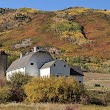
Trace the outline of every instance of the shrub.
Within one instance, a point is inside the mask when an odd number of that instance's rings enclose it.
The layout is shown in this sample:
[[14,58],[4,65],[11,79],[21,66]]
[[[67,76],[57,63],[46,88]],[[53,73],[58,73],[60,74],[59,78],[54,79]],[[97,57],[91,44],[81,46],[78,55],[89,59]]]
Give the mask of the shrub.
[[10,96],[9,91],[10,90],[8,86],[2,86],[4,87],[0,88],[0,103],[7,102],[9,98],[9,94]]
[[11,101],[22,102],[26,96],[25,92],[24,94],[24,89],[16,87],[12,87],[9,92],[10,93],[9,95],[9,99],[10,103]]
[[69,22],[65,21],[67,22],[64,21],[59,23],[54,24],[51,26],[52,30],[53,30],[61,32],[64,31],[62,32],[67,31],[75,31],[82,32],[81,26],[76,22]]
[[9,97],[9,93],[10,89],[8,85],[7,86],[7,82],[6,79],[2,76],[0,76],[0,103],[7,102]]
[[15,73],[15,75],[14,73],[12,77],[11,77],[9,82],[10,86],[10,94],[9,101],[15,101],[19,102],[23,101],[26,96],[26,94],[25,94],[23,86],[28,83],[28,82],[31,78],[31,76],[25,75],[21,73]]
[[89,96],[86,94],[82,94],[84,95],[81,95],[80,99],[80,103],[85,105],[89,104]]
[[0,103],[6,102],[10,101],[8,102],[14,101],[18,102],[22,102],[26,96],[26,94],[25,94],[23,86],[26,84],[27,84],[27,82],[32,78],[30,76],[21,74],[22,73],[17,73],[19,74],[14,74],[10,79],[10,81],[6,82],[6,80],[2,77],[0,77]]
[[14,73],[10,79],[10,84],[15,87],[15,86],[19,88],[19,87],[23,87],[27,82],[28,84],[28,82],[32,77],[28,75],[24,75],[23,73]]
[[0,45],[1,48],[3,46],[1,42]]
[[89,102],[92,104],[101,105],[108,105],[110,102],[110,92],[106,92],[96,91],[89,91],[88,93],[90,100],[89,98]]
[[25,88],[25,92],[27,96],[27,99],[26,100],[30,102],[58,102],[62,103],[71,102],[71,103],[75,102],[79,102],[80,98],[80,94],[81,95],[83,91],[80,86],[77,82],[78,81],[75,81],[73,77],[54,77],[48,78],[42,79],[44,78],[40,78],[36,77],[38,78],[34,78],[27,84],[26,84],[24,88]]
[[6,82],[7,82],[5,78],[3,77],[5,76],[0,75],[0,88],[2,88],[5,84],[6,86]]
[[94,87],[101,87],[101,85],[99,84],[95,84]]

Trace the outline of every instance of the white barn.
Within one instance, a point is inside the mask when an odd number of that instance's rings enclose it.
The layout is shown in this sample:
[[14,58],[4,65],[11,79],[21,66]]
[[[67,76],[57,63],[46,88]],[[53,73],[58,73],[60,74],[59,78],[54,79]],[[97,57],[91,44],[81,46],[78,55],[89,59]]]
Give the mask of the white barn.
[[60,76],[69,76],[70,74],[70,68],[65,61],[61,60],[55,60],[44,64],[40,69],[40,76],[43,77],[48,77],[52,75],[57,76],[57,77]]
[[61,60],[54,60],[50,54],[50,53],[43,49],[37,49],[37,47],[34,47],[34,51],[26,55],[21,57],[12,63],[9,67],[6,72],[6,77],[8,81],[12,75],[16,73],[20,72],[24,74],[29,74],[31,76],[49,77],[52,75],[57,76],[68,76],[72,75],[72,76],[76,77],[77,80],[81,83],[83,83],[83,74],[81,70],[81,68],[71,68],[65,61]]

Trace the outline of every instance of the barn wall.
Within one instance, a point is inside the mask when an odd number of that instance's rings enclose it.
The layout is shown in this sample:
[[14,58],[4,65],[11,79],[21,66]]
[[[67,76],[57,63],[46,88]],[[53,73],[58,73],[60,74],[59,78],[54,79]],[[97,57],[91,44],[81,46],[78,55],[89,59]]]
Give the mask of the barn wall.
[[26,74],[25,73],[25,67],[23,68],[18,69],[8,72],[7,71],[6,77],[8,81],[12,75],[18,73]]
[[40,76],[43,77],[49,77],[50,75],[50,68],[43,68],[45,69],[40,69]]
[[65,61],[61,60],[56,61],[50,68],[51,68],[51,74],[52,74],[56,76],[69,76],[70,74],[70,68]]
[[[73,75],[72,76],[80,83],[83,83],[83,76]],[[82,82],[80,82],[80,81],[81,81]]]
[[[34,54],[28,62],[26,66],[26,73],[27,73],[32,76],[40,76],[40,70],[41,66],[42,66],[46,63],[52,61],[53,59],[49,53],[45,53],[39,52],[40,53],[36,52],[38,53]],[[32,64],[33,64],[33,65],[32,66]]]

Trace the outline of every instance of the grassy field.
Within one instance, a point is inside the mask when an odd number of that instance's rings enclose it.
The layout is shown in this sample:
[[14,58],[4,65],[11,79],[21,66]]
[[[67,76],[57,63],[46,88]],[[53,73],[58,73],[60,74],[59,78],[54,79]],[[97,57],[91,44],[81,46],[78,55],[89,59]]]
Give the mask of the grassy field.
[[[88,90],[89,89],[94,89],[92,90],[96,89],[94,90],[99,90],[103,91],[101,90],[106,91],[110,91],[110,74],[94,73],[85,72],[84,75],[85,75],[84,78],[84,83]],[[95,84],[101,85],[99,86],[101,87],[96,87]]]
[[110,110],[110,109],[109,105],[108,107],[101,106],[89,105],[91,106],[81,105],[66,104],[28,104],[30,105],[22,104],[11,103],[9,104],[5,104],[7,105],[1,104],[0,106],[0,110]]

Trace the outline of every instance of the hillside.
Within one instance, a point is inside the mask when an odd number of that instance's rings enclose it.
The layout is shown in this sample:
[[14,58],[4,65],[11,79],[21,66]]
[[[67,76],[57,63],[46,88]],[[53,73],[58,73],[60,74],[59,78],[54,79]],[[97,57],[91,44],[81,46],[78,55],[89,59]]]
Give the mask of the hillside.
[[[87,61],[89,59],[86,59],[86,63],[91,62],[91,57],[93,62],[94,58],[94,57],[99,59],[94,59],[97,60],[102,59],[101,62],[102,63],[104,62],[102,61],[109,62],[104,59],[110,59],[110,11],[108,10],[98,10],[79,7],[70,7],[70,8],[62,10],[50,12],[32,9],[28,8],[14,9],[4,9],[0,8],[0,48],[1,48],[7,51],[7,50],[20,52],[21,51],[29,51],[29,49],[36,45],[52,48],[61,52],[57,53],[61,56],[68,58],[73,57],[84,57],[83,60],[84,61],[86,57],[90,59]],[[95,66],[99,66],[104,64],[97,65],[95,62]],[[107,67],[110,68],[107,62]]]

